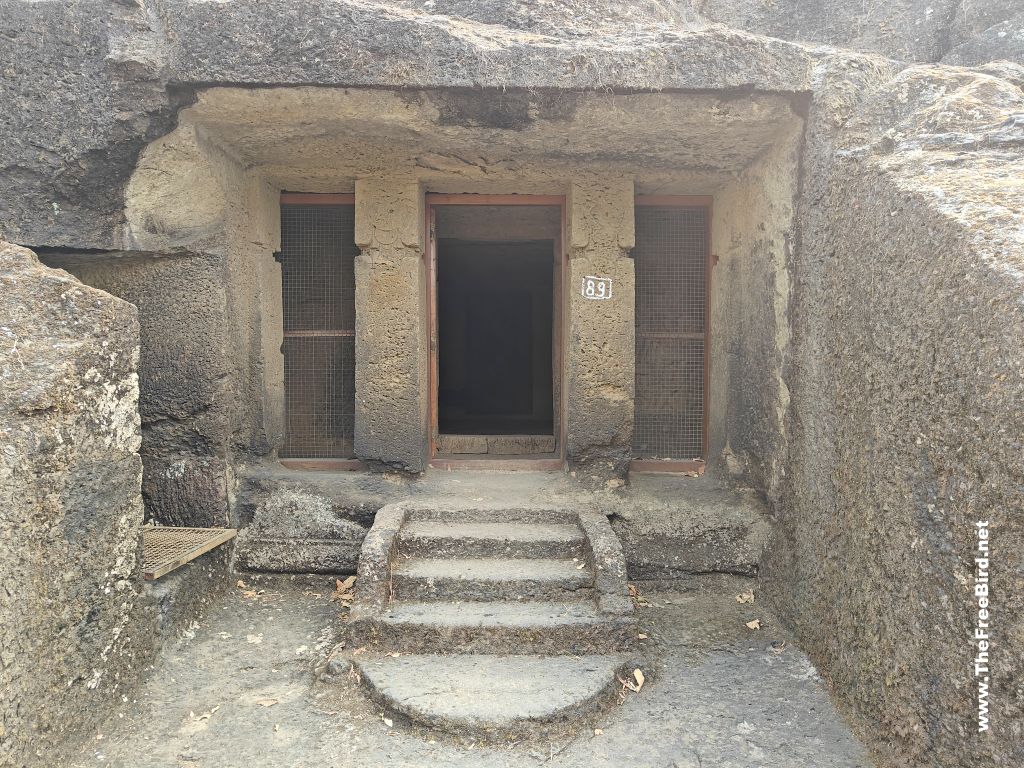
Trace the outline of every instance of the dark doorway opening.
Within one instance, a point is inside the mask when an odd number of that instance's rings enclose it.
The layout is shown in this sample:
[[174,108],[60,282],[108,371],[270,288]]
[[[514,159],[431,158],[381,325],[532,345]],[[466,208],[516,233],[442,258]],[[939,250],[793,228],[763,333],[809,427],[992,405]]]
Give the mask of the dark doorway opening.
[[438,432],[450,435],[554,435],[552,346],[555,249],[552,239],[505,241],[437,238],[438,406]]

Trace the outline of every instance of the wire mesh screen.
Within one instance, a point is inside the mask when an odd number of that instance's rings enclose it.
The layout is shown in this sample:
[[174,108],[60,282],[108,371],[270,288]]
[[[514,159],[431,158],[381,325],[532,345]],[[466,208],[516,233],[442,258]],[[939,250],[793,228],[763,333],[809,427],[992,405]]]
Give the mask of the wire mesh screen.
[[286,204],[281,207],[283,321],[284,325],[285,401],[285,441],[280,452],[281,457],[322,458],[346,458],[353,456],[354,412],[354,319],[354,258],[357,252],[354,240],[354,205],[312,205]]
[[691,459],[703,457],[705,395],[704,386],[706,311],[707,209],[701,208],[638,206],[636,210],[636,245],[634,251],[636,283],[636,375],[634,455],[639,458]]

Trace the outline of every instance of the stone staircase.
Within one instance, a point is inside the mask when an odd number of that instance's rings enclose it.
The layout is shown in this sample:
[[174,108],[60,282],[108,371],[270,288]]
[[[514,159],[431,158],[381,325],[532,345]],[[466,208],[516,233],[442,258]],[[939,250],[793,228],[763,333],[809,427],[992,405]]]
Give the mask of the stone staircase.
[[418,724],[473,738],[508,738],[554,731],[613,703],[621,686],[618,677],[628,678],[636,666],[637,627],[626,581],[625,563],[619,542],[603,514],[546,509],[482,509],[448,508],[403,502],[382,508],[362,546],[355,599],[348,621],[348,648],[366,648],[352,659],[369,696],[388,711]]

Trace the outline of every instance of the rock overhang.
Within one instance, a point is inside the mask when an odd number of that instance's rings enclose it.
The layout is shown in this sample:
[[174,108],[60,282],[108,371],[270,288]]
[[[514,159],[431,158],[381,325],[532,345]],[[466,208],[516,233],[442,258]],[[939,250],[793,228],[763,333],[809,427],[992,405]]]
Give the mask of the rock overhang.
[[375,86],[409,88],[482,87],[509,88],[687,90],[750,89],[779,92],[810,91],[814,52],[802,45],[732,29],[724,25],[690,20],[656,2],[620,4],[571,4],[571,8],[489,3],[433,8],[376,0],[316,0],[300,4],[283,0],[232,0],[228,2],[191,2],[187,0],[161,0],[156,4],[166,36],[161,53],[169,81],[192,84]]
[[356,176],[380,172],[383,154],[410,167],[420,177],[512,175],[535,159],[547,165],[590,163],[683,170],[700,177],[683,183],[684,188],[706,192],[721,182],[709,179],[716,174],[736,175],[770,144],[781,123],[802,111],[802,101],[812,89],[814,62],[820,54],[800,45],[703,22],[655,0],[625,5],[536,6],[528,3],[446,3],[438,7],[402,2],[318,2],[298,8],[289,2],[185,2],[166,0],[158,4],[167,39],[163,54],[166,81],[195,90],[197,103],[179,114],[180,123],[200,125],[249,165],[259,165],[284,188],[338,187],[334,166],[356,169]]
[[683,188],[671,191],[706,193],[739,174],[801,119],[790,98],[778,94],[676,93],[602,93],[573,91],[545,92],[455,89],[405,90],[277,86],[265,88],[211,87],[199,92],[195,103],[180,114],[178,132],[195,130],[280,188],[308,191],[342,191],[352,180],[398,169],[439,185],[439,191],[453,191],[463,184],[467,191],[480,191],[482,185],[545,177],[566,179],[588,168],[653,178],[684,175]]
[[[37,246],[100,249],[136,248],[137,243],[123,237],[123,186],[140,164],[140,153],[157,138],[169,134],[195,95],[211,87],[270,88],[281,86],[395,89],[480,89],[563,92],[773,94],[804,100],[814,88],[814,67],[822,52],[796,43],[769,38],[690,18],[690,13],[656,0],[626,4],[445,3],[435,6],[372,0],[314,0],[301,4],[286,0],[153,0],[144,4],[16,3],[1,24],[14,68],[6,93],[19,105],[17,120],[0,140],[12,153],[5,165],[10,185],[0,207],[0,228],[12,239]],[[16,85],[40,78],[59,83],[76,82],[75,89],[53,90],[61,98],[29,103]],[[67,38],[89,34],[89,46],[67,46]],[[33,144],[22,139],[27,125],[32,125]],[[323,187],[336,189],[336,177],[323,181]]]

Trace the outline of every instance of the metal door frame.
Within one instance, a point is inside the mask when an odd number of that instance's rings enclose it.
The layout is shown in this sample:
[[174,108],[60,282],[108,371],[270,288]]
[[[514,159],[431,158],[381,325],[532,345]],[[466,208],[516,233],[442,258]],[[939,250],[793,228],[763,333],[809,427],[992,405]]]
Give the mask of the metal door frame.
[[[425,193],[425,209],[424,258],[426,265],[426,294],[429,361],[428,370],[428,458],[430,466],[439,468],[521,469],[540,470],[563,468],[565,459],[566,401],[563,346],[567,321],[566,279],[567,257],[565,246],[566,210],[565,195],[441,193]],[[556,457],[551,459],[516,459],[513,455],[506,459],[437,459],[438,409],[438,351],[436,219],[433,207],[453,205],[488,206],[513,206],[517,205],[559,207],[561,220],[560,235],[554,245],[560,278],[552,297],[557,303],[552,314],[553,336],[552,385],[558,396],[552,406],[559,419],[555,436],[558,448]]]

